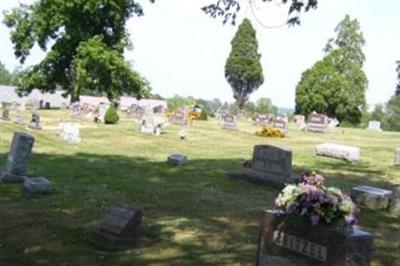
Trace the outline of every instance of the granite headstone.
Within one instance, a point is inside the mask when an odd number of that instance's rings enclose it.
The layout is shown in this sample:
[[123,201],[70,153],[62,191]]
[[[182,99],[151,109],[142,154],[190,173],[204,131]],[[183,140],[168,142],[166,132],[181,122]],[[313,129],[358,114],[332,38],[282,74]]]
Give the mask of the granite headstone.
[[13,133],[14,134],[9,153],[7,159],[5,169],[1,173],[1,179],[3,182],[7,182],[22,183],[25,179],[25,174],[28,167],[28,160],[31,153],[34,142],[34,138],[30,135],[26,133],[20,132]]
[[254,148],[253,156],[250,168],[245,167],[236,172],[227,173],[228,175],[236,178],[240,178],[259,183],[281,187],[285,186],[287,184],[297,182],[296,178],[292,176],[292,151],[280,147],[269,145],[256,145]]

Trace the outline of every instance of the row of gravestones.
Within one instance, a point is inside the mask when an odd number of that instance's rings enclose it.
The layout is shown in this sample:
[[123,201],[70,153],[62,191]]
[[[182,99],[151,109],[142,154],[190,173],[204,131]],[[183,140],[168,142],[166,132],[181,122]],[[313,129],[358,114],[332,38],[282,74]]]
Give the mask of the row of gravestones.
[[[41,129],[40,120],[40,116],[38,112],[37,111],[37,107],[33,106],[31,114],[31,117],[30,124],[27,126],[32,129],[39,130]],[[11,108],[12,104],[10,103],[2,102],[2,116],[0,120],[6,122],[10,122],[11,120]],[[25,123],[25,105],[20,103],[17,109],[16,119],[15,123],[20,125],[24,125]]]
[[[354,229],[348,232],[342,232],[322,227],[299,226],[299,221],[292,225],[281,213],[275,213],[271,211],[265,211],[262,215],[258,250],[257,265],[276,265],[280,266],[287,265],[369,265],[371,260],[372,242],[372,236],[366,232]],[[231,177],[243,179],[258,183],[281,187],[298,181],[293,175],[292,168],[292,151],[271,145],[255,145],[253,153],[252,161],[239,170],[228,174]],[[367,186],[357,186],[352,189],[350,194],[353,200],[362,208],[379,209],[385,209],[390,208],[391,213],[400,217],[400,187],[393,191]],[[395,164],[400,167],[400,149],[396,149]]]

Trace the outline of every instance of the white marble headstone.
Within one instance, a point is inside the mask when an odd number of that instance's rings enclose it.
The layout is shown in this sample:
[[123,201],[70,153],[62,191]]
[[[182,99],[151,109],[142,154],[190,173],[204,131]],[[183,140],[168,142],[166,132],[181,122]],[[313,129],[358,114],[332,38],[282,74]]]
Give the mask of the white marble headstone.
[[369,121],[368,129],[371,130],[378,131],[382,131],[381,126],[381,122],[379,121]]

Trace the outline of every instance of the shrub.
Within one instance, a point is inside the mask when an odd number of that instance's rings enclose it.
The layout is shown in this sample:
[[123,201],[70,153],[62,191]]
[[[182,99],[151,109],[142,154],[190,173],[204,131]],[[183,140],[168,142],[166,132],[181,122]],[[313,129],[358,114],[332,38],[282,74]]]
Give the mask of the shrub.
[[271,127],[264,127],[260,130],[255,132],[256,137],[257,136],[264,137],[269,137],[284,138],[285,136],[285,135],[283,131],[277,128]]
[[119,116],[116,110],[113,106],[110,106],[107,110],[104,118],[105,124],[116,124],[119,120]]
[[206,112],[204,110],[200,115],[200,120],[208,120],[208,116]]

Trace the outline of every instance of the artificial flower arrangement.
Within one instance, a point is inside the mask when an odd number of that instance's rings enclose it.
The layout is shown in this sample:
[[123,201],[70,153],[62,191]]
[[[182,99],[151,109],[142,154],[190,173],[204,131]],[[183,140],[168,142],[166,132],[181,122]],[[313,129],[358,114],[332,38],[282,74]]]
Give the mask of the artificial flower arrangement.
[[335,187],[324,187],[324,177],[315,173],[314,173],[302,175],[300,182],[295,185],[291,184],[286,186],[275,200],[276,206],[286,214],[296,214],[305,217],[311,221],[312,225],[322,224],[334,227],[338,227],[342,228],[355,226],[356,222],[354,215],[356,211],[356,207],[349,196],[341,192],[341,190]]
[[284,132],[281,130],[280,129],[268,126],[266,127],[264,127],[260,130],[255,132],[256,137],[257,136],[264,137],[271,137],[284,138],[285,136]]

